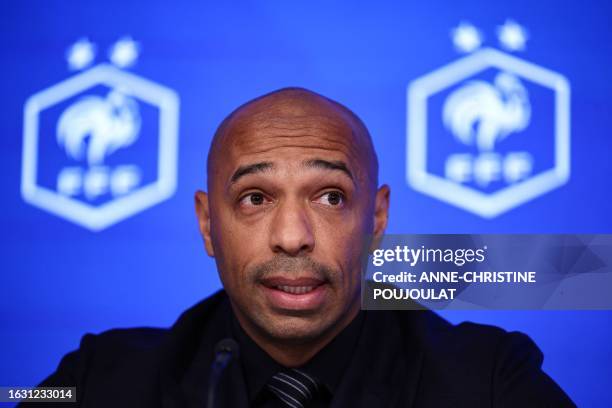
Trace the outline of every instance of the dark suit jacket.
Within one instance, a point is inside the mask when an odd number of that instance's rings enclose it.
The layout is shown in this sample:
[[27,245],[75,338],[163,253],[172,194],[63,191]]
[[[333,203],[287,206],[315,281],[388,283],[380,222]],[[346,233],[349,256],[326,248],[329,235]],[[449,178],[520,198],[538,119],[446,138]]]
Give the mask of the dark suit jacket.
[[[493,327],[468,323],[453,326],[431,311],[367,311],[362,334],[355,349],[360,356],[350,363],[334,396],[332,407],[470,407],[570,407],[575,406],[558,386],[541,370],[542,354],[527,336]],[[48,386],[76,386],[79,406],[108,408],[169,407],[205,407],[207,378],[215,344],[230,334],[230,307],[226,292],[221,291],[185,312],[170,330],[147,328],[111,330],[98,335],[85,335],[78,350],[65,356],[56,371],[40,385]],[[226,371],[219,387],[220,406],[240,407],[247,406],[246,392],[240,362],[233,362]]]

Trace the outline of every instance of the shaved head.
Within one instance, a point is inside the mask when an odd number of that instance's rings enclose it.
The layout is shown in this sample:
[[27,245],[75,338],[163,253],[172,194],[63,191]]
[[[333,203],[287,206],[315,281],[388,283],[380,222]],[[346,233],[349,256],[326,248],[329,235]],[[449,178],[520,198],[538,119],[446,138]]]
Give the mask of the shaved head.
[[[359,175],[367,178],[369,186],[375,191],[378,183],[378,161],[368,129],[358,116],[342,104],[316,93],[303,88],[283,88],[254,99],[240,106],[224,119],[215,132],[207,158],[208,188],[210,192],[218,160],[223,157],[227,150],[244,143],[244,139],[249,131],[255,132],[271,128],[278,128],[279,136],[288,140],[293,136],[304,136],[308,129],[323,124],[338,129],[355,151],[354,153],[363,160]],[[251,143],[258,143],[257,139],[251,139]]]
[[363,250],[381,236],[386,227],[389,197],[388,186],[377,187],[377,159],[368,130],[359,118],[343,105],[308,90],[297,88],[286,88],[265,95],[240,106],[221,123],[214,136],[207,160],[208,192],[196,191],[195,202],[200,228],[208,254],[215,258],[219,275],[238,321],[250,337],[277,361],[286,366],[300,366],[326,344],[356,316],[360,308],[361,263]]

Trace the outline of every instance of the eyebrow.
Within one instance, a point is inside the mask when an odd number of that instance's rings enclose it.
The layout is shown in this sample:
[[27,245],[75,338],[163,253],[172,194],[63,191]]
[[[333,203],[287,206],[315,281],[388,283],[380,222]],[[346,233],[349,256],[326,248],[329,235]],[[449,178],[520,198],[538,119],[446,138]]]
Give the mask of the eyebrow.
[[314,160],[309,160],[304,163],[306,167],[322,169],[331,170],[335,170],[340,171],[346,174],[350,179],[354,181],[353,175],[346,165],[343,161],[329,161],[321,159],[312,159]]
[[257,163],[243,166],[239,167],[234,173],[230,179],[231,183],[235,183],[240,178],[249,174],[253,174],[263,172],[269,170],[273,168],[273,163],[269,162],[260,162],[262,163]]
[[[343,161],[331,161],[320,159],[314,159],[303,162],[303,167],[339,171],[345,173],[353,182],[354,180],[353,175]],[[274,164],[271,162],[262,162],[241,166],[234,172],[230,180],[232,184],[237,182],[241,178],[247,175],[264,172],[274,168]]]

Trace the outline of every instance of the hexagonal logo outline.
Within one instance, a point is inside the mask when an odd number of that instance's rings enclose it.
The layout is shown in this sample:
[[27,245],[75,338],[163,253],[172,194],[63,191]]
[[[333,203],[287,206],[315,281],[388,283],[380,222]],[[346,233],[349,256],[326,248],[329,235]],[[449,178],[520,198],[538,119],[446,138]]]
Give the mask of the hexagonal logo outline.
[[[472,54],[450,63],[411,82],[407,89],[407,111],[406,176],[408,184],[415,190],[485,218],[492,218],[559,187],[570,179],[570,82],[561,74],[491,48],[484,48]],[[487,194],[427,172],[426,166],[427,144],[427,101],[430,96],[447,88],[462,80],[492,67],[513,73],[553,90],[555,97],[555,148],[553,168],[502,189],[491,194]]]
[[[99,231],[166,200],[175,193],[177,182],[179,98],[175,91],[144,78],[116,68],[109,64],[100,64],[94,67],[34,94],[26,102],[24,108],[24,118],[21,191],[24,201],[35,206],[94,231]],[[159,108],[159,144],[157,174],[156,181],[123,196],[96,207],[66,196],[37,184],[39,114],[45,109],[97,85],[105,85],[111,87],[119,87],[129,90],[132,95]]]

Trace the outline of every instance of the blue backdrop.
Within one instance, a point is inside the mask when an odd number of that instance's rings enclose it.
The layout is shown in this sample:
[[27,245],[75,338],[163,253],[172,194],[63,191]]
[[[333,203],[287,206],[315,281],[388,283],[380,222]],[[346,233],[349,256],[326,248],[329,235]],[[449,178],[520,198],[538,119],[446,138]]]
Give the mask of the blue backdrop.
[[[0,111],[0,178],[2,185],[0,251],[3,266],[0,277],[0,385],[34,385],[54,370],[62,355],[76,347],[83,333],[130,326],[169,326],[182,311],[220,287],[213,260],[206,256],[197,229],[193,206],[193,192],[206,186],[205,157],[215,126],[236,106],[256,96],[284,86],[304,86],[342,102],[359,114],[371,131],[381,164],[380,179],[392,187],[390,232],[397,233],[611,233],[610,197],[612,109],[608,102],[612,95],[612,32],[609,25],[612,7],[607,1],[524,1],[272,2],[133,2],[107,1],[4,2],[0,14]],[[482,46],[495,48],[564,75],[571,87],[571,174],[568,183],[489,220],[415,191],[406,181],[406,89],[410,82],[463,56],[453,45],[450,31],[463,22],[479,30]],[[26,201],[22,192],[24,153],[24,104],[33,95],[110,59],[106,52],[122,37],[127,45],[112,59],[118,70],[140,76],[174,91],[179,99],[177,184],[166,184],[167,199],[97,232]],[[612,407],[612,311],[499,312],[448,312],[443,315],[454,322],[466,320],[489,323],[529,334],[545,353],[544,368],[581,407]],[[52,190],[60,167],[69,162],[52,133],[60,113],[81,96],[75,95],[40,114],[37,181]],[[146,183],[154,176],[160,109],[142,102],[140,112],[140,140],[133,144]],[[552,96],[524,81],[534,98],[531,106],[532,124],[539,129],[553,122]],[[525,49],[510,52],[499,47],[497,29],[509,20],[526,29]],[[550,146],[531,145],[535,156],[550,159]],[[80,39],[83,46],[68,66],[67,49]],[[102,99],[109,87],[85,91]],[[484,72],[481,79],[492,81]]]

